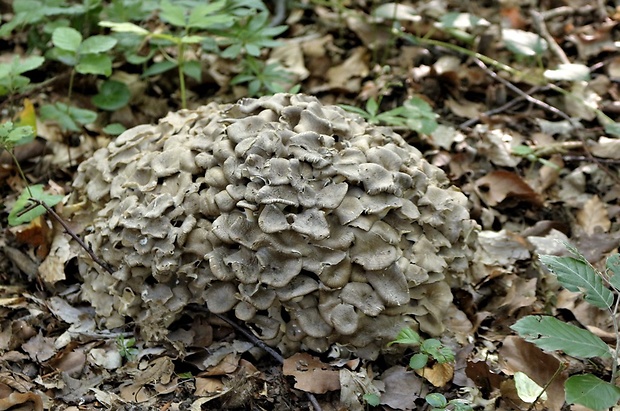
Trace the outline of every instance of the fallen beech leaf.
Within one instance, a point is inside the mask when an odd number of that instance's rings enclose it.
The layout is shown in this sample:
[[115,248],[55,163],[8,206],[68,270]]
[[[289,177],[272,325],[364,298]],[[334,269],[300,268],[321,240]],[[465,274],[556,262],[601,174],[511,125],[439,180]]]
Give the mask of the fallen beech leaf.
[[541,206],[542,202],[539,196],[521,177],[514,173],[503,170],[497,170],[489,173],[475,182],[476,187],[480,193],[480,195],[487,204],[492,207],[499,205],[506,206],[514,206],[521,202],[527,202],[537,206]]
[[169,357],[165,356],[163,357],[157,358],[149,363],[148,367],[139,374],[135,380],[135,384],[147,384],[157,382],[165,384],[169,382],[174,370],[174,365],[172,361]]
[[31,402],[32,404],[32,408],[28,408],[29,410],[38,411],[43,411],[43,403],[41,398],[37,395],[33,393],[22,393],[12,392],[8,397],[0,399],[0,411],[5,411],[11,409],[16,406],[25,404]]
[[596,232],[598,228],[602,229],[602,232],[608,232],[611,227],[611,222],[609,218],[605,203],[603,203],[597,195],[594,195],[585,203],[582,209],[577,212],[577,222],[584,230],[588,235],[592,235]]
[[223,383],[220,379],[216,378],[208,378],[196,377],[195,380],[195,388],[194,395],[199,396],[207,396],[211,397],[215,394],[222,394],[228,391]]
[[412,372],[401,366],[393,366],[387,370],[381,375],[381,379],[385,384],[385,390],[381,395],[381,404],[386,405],[393,409],[400,410],[411,410],[416,409],[415,400],[426,395],[428,390],[422,380]]
[[415,370],[416,373],[424,378],[430,382],[433,386],[438,387],[442,387],[452,380],[454,373],[454,368],[452,364],[448,363],[436,363],[431,367],[426,367],[420,370]]
[[240,355],[233,353],[229,353],[216,365],[208,368],[204,371],[198,375],[202,377],[214,376],[227,375],[233,373],[238,367]]
[[564,403],[564,382],[567,376],[563,373],[554,377],[556,371],[561,364],[554,356],[545,353],[533,344],[527,342],[519,337],[513,336],[507,336],[504,340],[499,353],[501,371],[508,375],[512,375],[518,371],[523,372],[540,386],[545,386],[553,377],[554,379],[547,388],[548,400],[543,402],[546,410],[559,411]]
[[349,92],[359,92],[361,85],[361,79],[369,74],[369,70],[367,60],[367,49],[360,47],[353,51],[351,55],[341,64],[333,67],[328,70],[326,74],[329,83],[329,87],[340,89],[343,89]]
[[339,372],[335,370],[329,365],[322,362],[318,359],[306,353],[298,353],[284,360],[283,369],[283,374],[295,377],[296,381],[295,388],[311,393],[320,394],[340,389]]
[[55,339],[48,337],[43,337],[40,331],[39,334],[30,339],[22,345],[22,349],[29,354],[33,361],[41,362],[45,361],[49,359],[56,353],[56,349],[54,345]]

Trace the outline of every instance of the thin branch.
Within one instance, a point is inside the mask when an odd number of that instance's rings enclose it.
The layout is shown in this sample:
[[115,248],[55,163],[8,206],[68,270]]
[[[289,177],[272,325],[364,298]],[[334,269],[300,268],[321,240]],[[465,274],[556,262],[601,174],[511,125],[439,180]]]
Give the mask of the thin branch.
[[523,91],[517,87],[509,81],[500,76],[496,73],[488,68],[486,64],[479,59],[475,58],[472,60],[479,66],[491,77],[499,82],[503,84],[509,89],[526,100],[568,121],[573,121],[567,114],[560,110],[540,100],[533,97],[526,92]]
[[548,30],[545,23],[543,15],[539,12],[533,9],[530,13],[534,23],[541,37],[543,37],[547,42],[552,52],[560,59],[562,63],[567,64],[571,63],[561,47],[557,43],[551,35]]
[[[261,340],[245,328],[239,325],[225,316],[211,312],[207,309],[201,306],[193,306],[199,311],[212,314],[232,327],[234,330],[242,335],[255,345],[267,352],[270,355],[281,365],[284,363],[284,358],[275,350],[267,345]],[[306,396],[316,411],[323,411],[315,396],[311,393],[305,392]]]
[[54,210],[42,201],[38,200],[34,198],[29,198],[29,200],[45,208],[48,213],[60,224],[61,224],[67,234],[68,234],[87,252],[93,261],[99,265],[109,273],[113,275],[114,270],[106,263],[95,255],[95,254],[91,247],[86,245],[84,242],[68,225]]

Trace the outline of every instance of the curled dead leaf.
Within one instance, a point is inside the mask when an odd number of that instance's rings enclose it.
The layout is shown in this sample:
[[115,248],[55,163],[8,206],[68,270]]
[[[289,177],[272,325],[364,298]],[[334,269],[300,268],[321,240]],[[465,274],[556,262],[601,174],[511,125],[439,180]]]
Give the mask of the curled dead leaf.
[[283,369],[283,374],[295,377],[296,381],[295,388],[311,393],[320,394],[340,389],[339,371],[335,370],[329,365],[306,353],[298,353],[284,360]]
[[454,373],[454,368],[453,364],[447,363],[436,363],[431,367],[426,367],[420,370],[415,370],[416,373],[424,378],[430,382],[433,386],[438,387],[442,387],[452,380]]
[[481,198],[491,207],[499,206],[508,207],[514,206],[521,202],[526,202],[538,207],[542,205],[542,201],[539,195],[532,189],[528,183],[515,173],[503,170],[495,170],[476,180],[475,185],[480,194]]
[[24,405],[31,402],[31,408],[27,408],[36,411],[43,411],[43,402],[40,396],[34,393],[29,392],[27,393],[22,393],[12,392],[8,397],[0,399],[0,411],[3,411],[11,409],[16,406],[20,405]]

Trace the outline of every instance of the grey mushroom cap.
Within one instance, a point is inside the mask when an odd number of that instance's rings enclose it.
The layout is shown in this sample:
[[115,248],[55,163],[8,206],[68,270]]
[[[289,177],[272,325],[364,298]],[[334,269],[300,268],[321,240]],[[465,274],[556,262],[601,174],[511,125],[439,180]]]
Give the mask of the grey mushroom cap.
[[421,153],[389,129],[370,125],[357,116],[304,95],[278,94],[228,105],[213,104],[169,114],[156,125],[144,125],[128,130],[80,165],[74,184],[76,202],[87,201],[83,211],[92,222],[85,240],[101,258],[117,270],[111,275],[84,257],[79,263],[84,298],[91,301],[101,324],[110,327],[122,326],[128,317],[134,319],[146,340],[162,339],[188,304],[204,304],[214,313],[228,313],[252,325],[266,342],[285,351],[307,349],[325,352],[332,343],[345,344],[363,357],[374,358],[401,327],[419,323],[422,330],[434,335],[442,333],[444,315],[452,298],[449,288],[465,282],[478,225],[469,217],[466,196],[451,186],[443,171],[425,161]]

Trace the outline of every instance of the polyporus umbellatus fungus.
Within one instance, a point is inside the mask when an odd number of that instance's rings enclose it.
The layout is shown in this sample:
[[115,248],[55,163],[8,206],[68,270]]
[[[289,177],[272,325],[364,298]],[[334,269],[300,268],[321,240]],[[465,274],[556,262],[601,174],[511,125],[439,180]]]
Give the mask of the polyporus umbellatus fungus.
[[335,106],[324,106],[315,97],[282,94],[258,99],[246,99],[231,105],[210,104],[197,109],[170,113],[155,126],[144,125],[128,130],[81,165],[74,187],[86,196],[93,214],[92,227],[85,239],[99,256],[117,270],[111,275],[85,257],[80,263],[84,298],[92,303],[106,327],[122,326],[130,316],[149,340],[160,338],[188,304],[205,304],[212,313],[233,313],[240,320],[251,325],[266,342],[287,352],[303,349],[324,351],[334,342],[344,344],[366,357],[375,357],[386,341],[394,338],[403,326],[413,325],[434,336],[442,332],[442,316],[452,299],[450,285],[457,285],[468,267],[476,225],[469,217],[465,196],[451,185],[443,172],[423,159],[421,153],[387,128],[373,126]]

